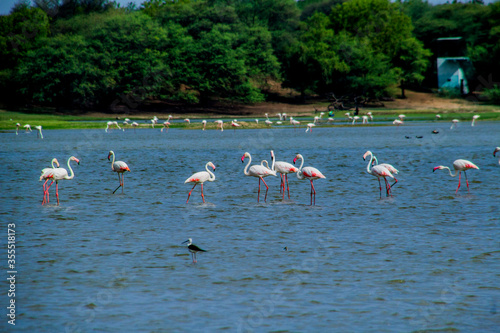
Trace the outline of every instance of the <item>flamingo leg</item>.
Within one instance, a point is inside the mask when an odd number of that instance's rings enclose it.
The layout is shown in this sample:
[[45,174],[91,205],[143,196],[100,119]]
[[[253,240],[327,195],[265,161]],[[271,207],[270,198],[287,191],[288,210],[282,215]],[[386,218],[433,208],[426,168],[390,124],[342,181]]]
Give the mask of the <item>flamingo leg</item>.
[[288,199],[290,199],[289,187],[288,182],[288,178],[286,173],[285,176],[286,184],[288,195]]
[[205,203],[203,189],[203,183],[201,183],[201,194],[203,202],[204,203]]
[[124,173],[121,174],[121,179],[122,193],[124,193]]
[[[266,187],[265,201],[265,203],[267,199],[268,187],[266,183],[262,177],[262,180]],[[260,185],[260,182],[259,183]]]
[[380,197],[381,199],[381,184],[380,179],[378,176],[377,178],[379,182],[379,187]]
[[459,189],[461,185],[461,172],[459,172],[459,181],[458,186],[456,190],[456,194],[457,194]]
[[386,194],[387,196],[391,195],[390,192],[391,187],[388,182],[385,176],[384,179],[386,186]]
[[467,190],[468,188],[468,193],[470,193],[468,180],[467,179],[466,172],[464,169],[464,175],[466,180]]
[[47,200],[46,202],[48,205],[49,201],[49,190],[52,185],[54,182],[54,180],[52,180],[48,187],[46,189]]
[[313,195],[314,197],[314,206],[315,204],[315,198],[316,192],[313,184],[313,180],[309,181],[311,182],[311,205],[313,205]]
[[[282,193],[283,188],[284,184],[283,183],[283,179],[284,175],[280,173],[280,193]],[[283,192],[283,196],[284,198],[284,194]]]
[[259,177],[259,181],[258,194],[258,201],[259,203],[260,193],[260,180],[263,179]]
[[58,181],[56,181],[56,191],[57,205],[59,205],[59,201],[58,186]]
[[195,182],[195,184],[189,193],[188,196],[186,203],[190,202],[189,201],[190,196],[193,190],[196,186],[197,185]]
[[121,178],[120,179],[120,175],[121,174],[117,173],[119,178],[119,186],[113,191],[113,195],[122,185]]

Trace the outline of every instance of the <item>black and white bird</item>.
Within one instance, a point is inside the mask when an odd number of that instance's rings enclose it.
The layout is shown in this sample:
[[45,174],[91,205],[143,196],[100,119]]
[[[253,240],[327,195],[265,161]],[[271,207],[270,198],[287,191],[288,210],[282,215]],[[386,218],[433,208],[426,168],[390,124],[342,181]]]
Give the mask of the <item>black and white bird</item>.
[[192,240],[191,238],[187,238],[189,239],[185,241],[181,244],[187,243],[187,247],[189,251],[190,253],[191,251],[193,263],[195,263],[197,262],[196,255],[197,252],[206,252],[208,251],[204,250],[193,244],[192,245]]

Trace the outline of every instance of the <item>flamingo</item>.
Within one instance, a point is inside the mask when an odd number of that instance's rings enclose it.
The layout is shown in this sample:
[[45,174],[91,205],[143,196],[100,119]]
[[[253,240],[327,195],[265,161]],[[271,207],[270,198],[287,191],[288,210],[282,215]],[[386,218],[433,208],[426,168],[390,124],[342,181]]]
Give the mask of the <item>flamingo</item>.
[[201,194],[203,201],[203,203],[205,203],[203,190],[203,184],[206,180],[207,181],[213,182],[215,180],[215,176],[208,168],[209,166],[213,168],[214,172],[216,168],[215,166],[212,162],[208,162],[205,167],[206,171],[197,172],[187,179],[184,183],[194,183],[194,185],[190,192],[189,191],[188,197],[186,203],[188,203],[191,194],[196,185],[201,184]]
[[281,183],[280,184],[280,192],[282,192],[283,196],[282,200],[283,199],[284,201],[285,187],[286,187],[288,194],[288,198],[290,199],[288,180],[288,174],[293,173],[295,173],[299,170],[291,164],[287,162],[281,161],[275,161],[276,158],[272,149],[271,151],[271,158],[273,162],[272,166],[274,166],[273,170],[280,174]]
[[475,124],[476,119],[477,119],[481,116],[479,115],[475,115],[471,118],[473,119],[471,125],[472,126],[476,125]]
[[283,120],[286,121],[287,115],[286,113],[282,113]]
[[166,128],[166,132],[168,132],[169,127],[170,123],[169,121],[165,121],[163,124],[163,126],[164,126],[161,130],[162,133],[165,128]]
[[299,126],[300,126],[300,121],[295,120],[293,117],[290,117],[290,122],[294,127],[294,129],[296,125]]
[[313,120],[313,122],[314,124],[319,123],[320,119],[320,117],[319,116],[315,116]]
[[281,113],[277,113],[277,114],[279,118],[279,120],[283,120],[282,114]]
[[190,124],[190,120],[191,119],[187,118],[183,120],[188,123],[189,124]]
[[[390,164],[386,163],[380,163],[379,165],[377,157],[370,151],[367,151],[363,156],[364,161],[365,160],[366,156],[371,155],[373,156],[372,166],[374,165],[378,165],[382,166],[386,168],[394,175],[398,174],[400,172],[395,167]],[[396,181],[389,187],[391,188],[398,182]]]
[[213,122],[217,123],[217,128],[220,128],[221,132],[223,131],[223,120],[217,120]]
[[202,122],[203,127],[202,128],[203,131],[205,131],[207,122],[208,121],[204,120]]
[[467,160],[462,159],[458,159],[453,162],[453,169],[454,167],[456,173],[452,174],[450,168],[445,166],[438,166],[433,169],[433,172],[437,170],[448,169],[449,173],[451,177],[455,177],[458,171],[459,177],[459,181],[458,186],[456,190],[456,195],[461,185],[460,183],[461,177],[461,172],[463,171],[466,179],[466,183],[468,191],[470,194],[469,186],[466,174],[466,170],[473,169],[480,169],[475,164]]
[[404,121],[398,120],[400,119],[395,119],[393,122],[393,124],[398,126],[404,123],[402,122]]
[[18,135],[18,130],[21,125],[20,123],[16,123],[16,135]]
[[241,126],[238,122],[237,124],[237,120],[233,120],[231,123],[231,127],[232,126],[234,130],[238,127],[242,127]]
[[150,120],[152,124],[152,128],[154,128],[154,125],[157,124],[158,120],[157,116],[154,116],[153,119]]
[[[51,162],[51,168],[45,168],[41,170],[41,174],[40,181],[45,178],[45,181],[43,185],[44,198],[42,202],[42,206],[46,201],[48,204],[49,200],[48,191],[46,187],[47,182],[51,179],[48,176],[49,176],[49,171],[51,171],[54,169],[59,168],[59,163],[57,159],[53,158]],[[46,177],[44,177],[45,173],[47,173]]]
[[370,120],[373,121],[373,117],[372,112],[367,112],[367,116],[369,116]]
[[38,137],[42,139],[43,139],[42,128],[42,127],[40,124],[39,126],[35,126],[35,130],[36,129],[38,130],[37,137],[38,139]]
[[106,126],[105,132],[107,133],[109,128],[114,125],[118,127],[118,129],[121,129],[117,122],[115,121],[108,121],[107,124],[107,128]]
[[259,119],[255,119],[256,124],[260,123],[259,122]]
[[328,119],[328,123],[330,123],[334,122],[334,118],[329,117]]
[[362,124],[368,124],[368,116],[364,115],[363,117],[362,115]]
[[305,132],[308,133],[306,132],[311,131],[312,134],[312,127],[313,127],[317,126],[313,123],[309,123],[306,125],[307,127]]
[[[115,155],[113,151],[110,151],[108,155],[108,160],[110,160],[110,157],[113,156],[113,158],[111,162],[112,163],[111,165],[112,171],[117,172],[119,179],[120,185],[113,191],[113,195],[118,189],[118,188],[122,187],[122,192],[123,194],[124,182],[124,173],[127,171],[131,171],[126,163],[122,161],[116,161],[115,163]],[[121,173],[121,178],[120,176]]]
[[352,117],[351,117],[349,112],[346,112],[345,115],[347,119],[347,123],[348,122],[352,120]]
[[387,196],[391,195],[390,194],[390,190],[392,186],[389,186],[388,182],[386,177],[394,178],[395,182],[393,185],[398,182],[397,181],[397,180],[393,175],[385,166],[379,165],[375,165],[370,168],[372,164],[374,157],[374,155],[369,151],[368,151],[363,155],[363,160],[365,160],[367,155],[371,155],[371,158],[367,166],[367,173],[374,176],[378,179],[379,183],[380,199],[381,197],[381,188],[380,177],[384,178],[386,189]]
[[[500,151],[500,147],[496,147],[493,153],[494,158],[495,157],[497,152]],[[500,158],[499,160],[499,165],[500,163]]]
[[436,120],[439,120],[441,117],[441,115],[437,114],[436,115]]
[[192,239],[191,238],[187,238],[189,239],[185,241],[181,244],[187,243],[187,247],[192,256],[193,263],[195,263],[197,262],[196,255],[197,252],[207,252],[207,251],[200,248],[192,243]]
[[134,134],[135,132],[135,128],[139,126],[139,124],[138,123],[134,121],[135,122],[131,122],[133,123],[131,124],[134,129]]
[[265,202],[267,198],[268,187],[266,183],[263,178],[271,175],[276,176],[276,171],[273,170],[262,165],[254,165],[250,167],[250,166],[252,159],[250,153],[246,152],[245,153],[241,158],[242,164],[247,156],[249,159],[248,163],[244,169],[244,173],[245,175],[259,178],[258,201],[259,203],[260,193],[260,181],[262,180],[266,187]]
[[406,116],[403,114],[401,114],[397,117],[403,122]]
[[272,125],[272,121],[270,121],[267,113],[265,113],[265,115],[267,119],[265,121],[266,125],[270,126]]
[[31,126],[28,124],[26,124],[22,127],[24,127],[26,131],[24,132],[28,133],[29,132],[27,131],[32,132]]
[[356,122],[356,121],[360,119],[360,117],[358,116],[354,116],[353,119],[352,124],[353,126]]
[[[56,191],[57,205],[59,205],[58,182],[60,180],[64,179],[69,180],[74,178],[74,172],[70,164],[71,161],[75,161],[79,165],[79,161],[76,157],[72,156],[67,161],[68,170],[69,168],[71,175],[68,175],[67,169],[61,168],[55,168],[48,171],[41,175],[40,180],[45,179],[51,179],[52,181],[50,185],[46,188],[47,196],[47,203],[48,201],[48,196],[49,196],[48,192],[50,188],[54,181],[56,182]],[[42,201],[42,205],[46,202]]]
[[297,159],[301,159],[301,164],[299,168],[296,173],[299,180],[307,179],[310,180],[311,186],[311,205],[313,205],[313,193],[314,195],[314,206],[315,204],[315,198],[316,192],[313,184],[313,180],[322,178],[326,178],[319,170],[313,167],[304,167],[303,169],[304,160],[303,156],[301,154],[297,154],[293,161],[294,165],[296,163]]
[[458,119],[454,119],[452,120],[452,124],[450,128],[451,129],[455,128],[457,127],[457,123],[460,121]]

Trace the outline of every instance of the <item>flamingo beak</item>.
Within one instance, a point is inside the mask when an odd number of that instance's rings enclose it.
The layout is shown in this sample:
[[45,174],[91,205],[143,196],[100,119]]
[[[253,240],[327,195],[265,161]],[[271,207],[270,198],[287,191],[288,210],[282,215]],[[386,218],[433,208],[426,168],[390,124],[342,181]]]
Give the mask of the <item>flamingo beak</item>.
[[243,163],[245,158],[245,155],[243,155],[241,159],[242,164]]
[[433,172],[438,169],[439,169],[439,167],[435,167],[434,169],[433,167]]
[[293,161],[294,165],[296,163],[297,157],[295,157]]

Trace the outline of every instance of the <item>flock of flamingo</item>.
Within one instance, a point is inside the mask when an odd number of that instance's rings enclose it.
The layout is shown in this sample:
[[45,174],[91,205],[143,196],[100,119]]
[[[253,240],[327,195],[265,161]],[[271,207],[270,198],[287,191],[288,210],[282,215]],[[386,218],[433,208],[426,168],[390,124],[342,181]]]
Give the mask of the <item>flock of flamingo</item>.
[[[309,180],[311,188],[310,193],[311,205],[315,205],[316,192],[313,181],[317,179],[327,178],[318,169],[310,166],[303,167],[304,157],[298,153],[293,160],[294,165],[300,158],[301,163],[298,168],[287,162],[277,161],[273,150],[270,151],[272,163],[270,167],[266,159],[259,164],[252,165],[252,155],[246,151],[241,158],[242,164],[248,157],[248,162],[243,171],[244,175],[259,179],[257,198],[258,203],[260,199],[261,181],[265,184],[266,190],[264,201],[266,201],[269,188],[264,178],[270,176],[276,176],[279,172],[281,181],[280,186],[280,192],[284,201],[286,191],[290,200],[290,191],[288,181],[288,174],[295,173],[299,180]],[[50,167],[41,170],[40,181],[44,180],[42,205],[49,203],[49,190],[53,183],[56,182],[56,190],[57,206],[59,204],[58,181],[73,179],[75,175],[70,163],[74,160],[78,165],[81,161],[72,155],[67,161],[69,173],[65,168],[61,168],[57,159],[53,158]],[[378,159],[370,150],[363,155],[363,160],[370,156],[366,169],[367,173],[377,178],[379,182],[379,189],[380,199],[382,195],[381,179],[384,179],[386,196],[392,196],[391,191],[392,187],[396,185],[398,181],[395,177],[399,172],[395,167],[387,163],[378,163]],[[201,185],[201,195],[203,203],[205,202],[203,186],[206,181],[212,182],[216,179],[215,174],[208,168],[211,167],[215,171],[216,167],[212,161],[205,164],[205,171],[196,172],[183,182],[194,184],[188,194],[186,203],[188,203],[193,190],[197,185]],[[447,169],[451,177],[459,176],[458,186],[455,193],[457,193],[461,185],[461,172],[464,172],[468,192],[470,192],[466,171],[472,169],[480,169],[473,162],[462,159],[458,159],[453,162],[454,174],[448,166],[436,166],[432,171]],[[111,162],[111,169],[118,174],[119,184],[113,194],[121,187],[124,193],[124,173],[132,171],[124,161],[115,161],[115,155],[114,151],[109,151],[108,158]],[[496,147],[493,153],[494,157],[500,151],[500,147]],[[395,181],[390,185],[388,179]]]

